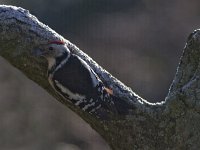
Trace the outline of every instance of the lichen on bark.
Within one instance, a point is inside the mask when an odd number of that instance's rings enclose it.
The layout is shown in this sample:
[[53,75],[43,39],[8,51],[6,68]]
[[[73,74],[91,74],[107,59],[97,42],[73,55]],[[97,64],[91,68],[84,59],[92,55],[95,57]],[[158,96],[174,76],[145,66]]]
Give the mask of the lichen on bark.
[[[0,55],[8,61],[12,65],[24,73],[27,77],[35,82],[46,90],[59,101],[73,110],[93,127],[110,145],[114,150],[147,149],[198,149],[200,146],[200,93],[200,84],[199,80],[200,68],[199,62],[200,54],[200,31],[198,30],[192,33],[189,37],[179,64],[176,75],[170,88],[168,95],[164,101],[160,103],[150,103],[140,97],[118,80],[100,66],[86,54],[73,44],[58,34],[47,26],[38,21],[36,17],[32,16],[28,11],[18,7],[1,5],[0,8]],[[41,44],[43,44],[51,40],[61,40],[65,41],[72,51],[75,54],[79,56],[87,62],[106,85],[113,89],[115,95],[127,102],[132,108],[126,116],[116,116],[105,121],[94,118],[86,113],[83,112],[64,100],[53,91],[49,85],[46,75],[46,71],[47,63],[42,59],[35,58],[31,54],[31,50]]]

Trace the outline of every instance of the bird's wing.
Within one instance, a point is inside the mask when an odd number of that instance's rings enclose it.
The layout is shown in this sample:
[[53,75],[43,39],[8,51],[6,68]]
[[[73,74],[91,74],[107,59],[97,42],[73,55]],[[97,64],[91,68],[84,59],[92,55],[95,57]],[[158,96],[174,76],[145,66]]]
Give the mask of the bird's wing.
[[56,81],[64,87],[69,89],[68,90],[75,94],[83,95],[83,96],[87,95],[87,96],[91,97],[96,94],[98,94],[98,92],[95,87],[97,86],[99,81],[100,81],[97,76],[94,72],[91,67],[86,64],[86,62],[79,57],[75,55],[71,55],[71,56],[65,65],[59,69],[54,73],[53,80]]

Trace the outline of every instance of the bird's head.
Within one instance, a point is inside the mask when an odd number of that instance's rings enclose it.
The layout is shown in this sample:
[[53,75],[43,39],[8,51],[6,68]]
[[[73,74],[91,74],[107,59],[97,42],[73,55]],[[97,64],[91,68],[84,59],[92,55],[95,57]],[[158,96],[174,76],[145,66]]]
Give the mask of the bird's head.
[[55,63],[60,63],[57,61],[61,61],[69,57],[70,55],[70,51],[65,43],[66,42],[60,41],[50,41],[49,43],[42,45],[35,49],[34,48],[33,54],[36,56],[40,56],[46,58],[46,59],[48,62],[49,69],[55,65],[57,64]]
[[42,45],[35,49],[34,50],[33,52],[35,56],[40,56],[44,57],[48,59],[49,58],[58,58],[64,55],[66,55],[67,56],[70,52],[66,45],[63,41],[51,41],[46,44]]

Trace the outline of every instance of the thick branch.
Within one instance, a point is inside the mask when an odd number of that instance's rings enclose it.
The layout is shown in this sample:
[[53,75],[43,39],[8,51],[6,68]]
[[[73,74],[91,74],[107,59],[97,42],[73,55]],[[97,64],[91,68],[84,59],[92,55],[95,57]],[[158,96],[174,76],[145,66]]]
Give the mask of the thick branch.
[[[138,96],[131,90],[101,67],[87,55],[61,36],[47,26],[40,22],[26,10],[11,6],[2,6],[0,8],[0,55],[10,62],[14,66],[23,72],[29,78],[45,89],[58,100],[69,107],[84,119],[106,139],[113,149],[185,149],[193,149],[200,147],[199,143],[200,139],[199,137],[200,131],[199,127],[200,121],[200,114],[199,74],[199,49],[200,43],[199,41],[200,35],[199,31],[194,32],[189,38],[179,65],[177,73],[165,102],[159,103],[150,103]],[[132,109],[128,110],[130,113],[125,116],[111,118],[105,122],[94,118],[78,109],[56,94],[49,85],[46,75],[47,64],[45,60],[36,58],[31,55],[31,51],[37,46],[53,40],[62,40],[66,42],[69,49],[75,54],[79,56],[87,62],[93,69],[107,86],[113,89],[114,95],[130,105]]]

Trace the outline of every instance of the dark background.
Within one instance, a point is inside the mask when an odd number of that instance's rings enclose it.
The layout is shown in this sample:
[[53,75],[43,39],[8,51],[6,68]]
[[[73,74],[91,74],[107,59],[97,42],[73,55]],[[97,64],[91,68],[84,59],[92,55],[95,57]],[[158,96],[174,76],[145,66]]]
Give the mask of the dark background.
[[[166,1],[152,0],[153,1],[145,0],[73,0],[38,0],[32,1],[22,0],[18,1],[14,0],[0,0],[1,4],[7,4],[19,6],[29,10],[33,14],[41,21],[49,26],[79,47],[88,54],[102,66],[144,98],[152,102],[164,100],[174,76],[182,51],[189,33],[200,26],[200,1],[196,0],[170,0]],[[77,116],[48,95],[44,90],[25,78],[22,74],[10,66],[0,57],[0,149],[7,150],[80,150],[105,150],[109,149],[102,139],[86,124]]]

